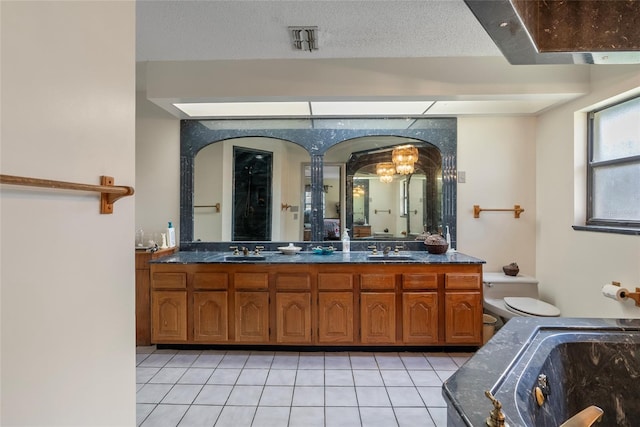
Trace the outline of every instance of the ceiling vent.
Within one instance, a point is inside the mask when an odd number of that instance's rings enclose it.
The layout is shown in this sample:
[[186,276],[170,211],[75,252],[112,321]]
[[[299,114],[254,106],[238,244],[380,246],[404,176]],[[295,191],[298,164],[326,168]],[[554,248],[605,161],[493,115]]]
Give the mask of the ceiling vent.
[[288,29],[292,39],[294,50],[303,50],[311,52],[311,51],[318,50],[318,40],[317,36],[318,28],[317,26],[289,26]]

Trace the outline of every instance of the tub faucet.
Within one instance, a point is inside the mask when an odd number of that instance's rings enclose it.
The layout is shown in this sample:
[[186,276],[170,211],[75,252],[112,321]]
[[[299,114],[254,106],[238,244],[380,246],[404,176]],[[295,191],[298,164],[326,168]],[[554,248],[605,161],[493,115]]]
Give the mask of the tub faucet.
[[497,400],[489,390],[485,390],[485,396],[490,399],[492,403],[494,408],[490,412],[490,416],[486,418],[485,422],[487,426],[492,427],[509,427],[505,420],[506,418],[502,410],[502,406],[501,402]]
[[387,256],[391,250],[391,247],[387,246],[383,249],[383,255]]
[[601,420],[604,412],[602,409],[593,405],[586,408],[581,411],[559,426],[562,427],[587,427],[591,426],[596,422]]

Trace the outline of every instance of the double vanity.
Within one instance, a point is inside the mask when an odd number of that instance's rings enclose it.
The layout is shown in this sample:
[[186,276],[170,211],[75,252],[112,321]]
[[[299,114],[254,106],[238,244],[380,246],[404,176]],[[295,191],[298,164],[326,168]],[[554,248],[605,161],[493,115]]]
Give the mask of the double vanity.
[[200,344],[294,346],[480,346],[482,340],[482,260],[460,253],[430,254],[423,250],[383,254],[360,251],[347,253],[339,251],[323,255],[305,251],[290,255],[267,251],[255,254],[209,251],[182,251],[150,261],[152,344]]

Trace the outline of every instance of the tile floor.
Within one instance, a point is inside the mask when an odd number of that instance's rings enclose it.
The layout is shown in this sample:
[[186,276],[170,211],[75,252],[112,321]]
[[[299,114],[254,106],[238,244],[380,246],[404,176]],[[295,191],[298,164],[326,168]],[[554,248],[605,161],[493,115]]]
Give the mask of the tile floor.
[[286,427],[341,426],[387,427],[394,426],[446,426],[446,406],[441,394],[441,384],[470,357],[472,353],[364,352],[299,352],[157,350],[153,347],[137,347],[137,425],[145,427],[228,426]]

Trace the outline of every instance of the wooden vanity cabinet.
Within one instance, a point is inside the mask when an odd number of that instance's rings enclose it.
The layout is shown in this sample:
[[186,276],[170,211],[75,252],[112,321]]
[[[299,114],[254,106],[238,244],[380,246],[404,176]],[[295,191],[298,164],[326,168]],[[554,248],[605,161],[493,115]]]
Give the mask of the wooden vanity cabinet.
[[152,273],[151,280],[151,315],[152,321],[151,336],[152,342],[157,343],[172,342],[187,342],[187,299],[186,282],[187,274],[183,272],[168,272],[162,273],[160,272]]
[[310,344],[312,340],[312,330],[311,277],[310,272],[306,271],[297,272],[297,267],[287,272],[275,272],[276,304],[275,308],[276,318],[276,344]]
[[317,303],[318,321],[318,344],[351,344],[355,343],[354,332],[354,276],[351,270],[344,267],[336,271],[328,272],[319,272],[317,276],[318,299]]
[[370,225],[353,225],[353,238],[361,238],[370,237],[372,234]]
[[174,253],[178,248],[171,248],[167,249],[161,249],[155,252],[148,252],[150,251],[136,249],[135,254],[135,265],[136,271],[135,280],[136,292],[135,290],[136,340],[136,346],[147,346],[151,344],[151,307],[150,268],[149,261],[156,258]]
[[447,273],[445,276],[445,342],[452,344],[463,344],[472,343],[481,344],[482,338],[482,301],[481,286],[482,280],[481,273]]
[[396,344],[396,277],[394,272],[377,268],[373,271],[360,274],[360,321],[361,343],[366,344]]
[[439,321],[438,298],[438,275],[435,273],[406,273],[402,275],[402,286],[403,290],[402,297],[402,322],[403,342],[408,345],[435,344],[439,342]]
[[251,264],[221,263],[217,264],[151,264],[152,291],[153,343],[160,343],[355,346],[378,346],[481,345],[482,319],[482,264]]
[[225,342],[229,339],[228,328],[228,307],[229,301],[228,294],[228,273],[224,272],[209,272],[205,273],[195,273],[193,276],[193,299],[192,303],[193,325],[193,341],[200,343]]
[[239,343],[269,343],[270,339],[270,314],[269,273],[261,269],[256,271],[252,271],[245,269],[250,271],[234,271],[233,275],[234,279],[234,290],[235,302],[234,307],[235,341]]

